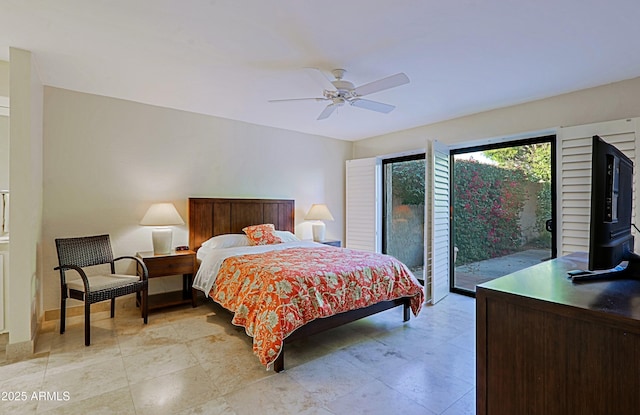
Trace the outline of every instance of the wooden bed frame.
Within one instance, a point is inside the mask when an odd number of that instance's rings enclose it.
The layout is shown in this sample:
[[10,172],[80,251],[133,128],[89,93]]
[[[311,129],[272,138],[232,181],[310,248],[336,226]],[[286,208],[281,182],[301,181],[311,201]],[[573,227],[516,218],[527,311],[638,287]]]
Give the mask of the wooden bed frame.
[[[273,223],[277,229],[294,232],[295,226],[295,200],[270,199],[189,198],[188,208],[189,226],[189,245],[192,250],[197,251],[203,242],[214,236],[229,233],[243,233],[241,229],[247,226],[265,223]],[[338,314],[330,317],[317,319],[306,324],[295,331],[285,339],[285,344],[378,313],[399,306],[403,305],[403,321],[407,322],[410,318],[410,297],[403,297],[394,300],[381,302],[367,307]],[[284,370],[284,343],[280,355],[274,363],[274,371],[279,372]]]

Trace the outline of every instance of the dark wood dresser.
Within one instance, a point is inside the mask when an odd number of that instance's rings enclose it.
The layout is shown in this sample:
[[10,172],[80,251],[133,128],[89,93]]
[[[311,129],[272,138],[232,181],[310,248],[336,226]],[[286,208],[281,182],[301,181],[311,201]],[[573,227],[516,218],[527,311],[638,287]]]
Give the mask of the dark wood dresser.
[[548,261],[483,284],[477,287],[476,305],[477,377],[477,415],[516,414],[564,415],[605,414],[640,414],[640,280],[621,280],[590,282],[574,284],[567,277],[567,270],[586,268],[586,255],[573,255]]

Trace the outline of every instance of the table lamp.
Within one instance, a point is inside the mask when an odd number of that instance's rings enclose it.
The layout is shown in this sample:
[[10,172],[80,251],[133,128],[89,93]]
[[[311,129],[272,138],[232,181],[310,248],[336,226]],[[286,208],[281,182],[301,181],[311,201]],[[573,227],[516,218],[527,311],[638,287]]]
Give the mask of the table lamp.
[[167,254],[171,252],[172,232],[171,226],[184,224],[183,220],[172,203],[159,203],[152,204],[140,222],[141,226],[154,226],[152,233],[153,250],[155,254]]
[[313,204],[304,219],[307,220],[312,220],[316,221],[312,226],[313,240],[317,242],[323,242],[325,239],[325,234],[326,226],[323,221],[333,221],[334,219],[328,208],[326,204]]

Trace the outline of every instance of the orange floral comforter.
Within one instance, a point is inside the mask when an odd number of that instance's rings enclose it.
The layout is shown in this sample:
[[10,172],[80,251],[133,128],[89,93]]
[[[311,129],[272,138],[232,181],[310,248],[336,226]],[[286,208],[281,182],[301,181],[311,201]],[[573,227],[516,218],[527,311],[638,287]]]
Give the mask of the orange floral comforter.
[[233,324],[244,327],[247,334],[253,338],[253,350],[263,364],[269,367],[279,354],[285,338],[299,327],[312,320],[371,305],[383,301],[411,295],[411,307],[413,314],[417,316],[421,308],[424,297],[422,288],[403,263],[390,256],[327,246],[315,248],[295,248],[229,257],[222,264],[209,295],[217,302],[234,313]]

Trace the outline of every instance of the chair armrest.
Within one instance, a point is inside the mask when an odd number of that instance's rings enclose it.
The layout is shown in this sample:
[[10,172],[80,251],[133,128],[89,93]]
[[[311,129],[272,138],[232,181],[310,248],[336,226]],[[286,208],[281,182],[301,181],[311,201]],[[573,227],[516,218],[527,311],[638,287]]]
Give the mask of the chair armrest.
[[125,255],[126,256],[121,256],[113,260],[114,264],[117,261],[124,259],[128,259],[136,261],[138,265],[140,265],[143,271],[142,280],[147,280],[148,278],[148,270],[145,263],[139,258],[138,257]]
[[54,270],[59,270],[61,277],[61,283],[66,286],[66,280],[65,271],[70,270],[74,270],[79,274],[83,281],[85,288],[85,292],[89,292],[89,282],[86,274],[82,268],[75,265],[60,265],[56,267],[55,266]]

